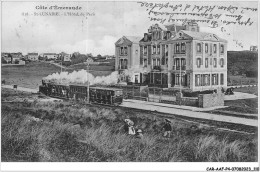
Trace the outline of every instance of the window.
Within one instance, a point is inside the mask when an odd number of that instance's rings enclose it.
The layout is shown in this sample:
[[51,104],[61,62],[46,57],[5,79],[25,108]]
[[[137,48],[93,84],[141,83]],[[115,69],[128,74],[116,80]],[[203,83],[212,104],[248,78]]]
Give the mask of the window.
[[212,74],[212,85],[218,85],[218,74]]
[[224,59],[222,57],[220,60],[220,66],[223,67],[224,67]]
[[205,58],[205,68],[208,68],[208,58]]
[[205,47],[205,53],[208,53],[208,44],[206,42]]
[[147,67],[147,59],[144,59],[144,61],[143,66],[146,67]]
[[224,85],[224,74],[222,74],[224,73],[220,74],[220,85]]
[[185,43],[181,43],[181,53],[185,53],[186,47]]
[[156,62],[155,66],[160,66],[160,59],[158,58],[153,60],[157,61]]
[[[120,55],[123,55],[124,47],[120,47]],[[47,56],[46,55],[46,57],[47,57]]]
[[180,60],[181,59],[177,58],[175,60],[176,69],[178,69],[180,66]]
[[166,58],[166,65],[168,65],[168,58]]
[[157,46],[153,45],[153,50],[152,54],[156,54],[156,47]]
[[156,59],[153,59],[152,63],[154,63],[152,65],[153,67],[156,66]]
[[176,74],[175,84],[178,85],[181,83],[179,82],[180,80],[180,75],[178,74]]
[[201,64],[201,58],[197,58],[196,65],[197,63],[197,68],[200,68]]
[[221,45],[221,50],[220,51],[222,55],[224,52],[224,45]]
[[215,43],[213,46],[213,52],[216,53],[217,53],[217,45]]
[[176,53],[179,53],[180,51],[180,44],[178,42],[176,45]]
[[217,58],[214,58],[213,61],[213,65],[216,69],[217,65]]
[[[186,64],[186,59],[182,58],[181,61],[181,65],[182,69]],[[184,70],[185,69],[183,69],[183,70]]]
[[147,52],[147,46],[144,46],[144,53],[146,56]]
[[160,54],[160,45],[157,45],[157,54]]
[[197,52],[201,52],[201,43],[197,43]]
[[123,66],[125,67],[122,69],[127,69],[127,59],[124,59]]
[[204,77],[204,85],[206,86],[210,85],[210,75],[209,74],[205,74]]
[[200,86],[200,74],[196,74],[195,77],[195,86]]

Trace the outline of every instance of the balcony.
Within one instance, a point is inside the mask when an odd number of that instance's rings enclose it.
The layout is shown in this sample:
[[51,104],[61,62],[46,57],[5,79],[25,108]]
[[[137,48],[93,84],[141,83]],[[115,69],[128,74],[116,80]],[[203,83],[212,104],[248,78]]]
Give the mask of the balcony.
[[153,70],[160,71],[161,71],[161,67],[159,66],[153,66]]
[[186,66],[173,66],[173,70],[186,70]]
[[120,70],[127,69],[127,66],[119,66],[118,69]]

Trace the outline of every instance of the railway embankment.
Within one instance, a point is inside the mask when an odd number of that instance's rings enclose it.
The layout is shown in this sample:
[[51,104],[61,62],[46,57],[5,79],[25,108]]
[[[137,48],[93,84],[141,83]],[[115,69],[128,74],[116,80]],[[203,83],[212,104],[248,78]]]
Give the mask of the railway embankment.
[[[215,109],[219,109],[225,107],[223,106],[219,107],[201,108],[189,106],[176,105],[160,103],[143,101],[137,100],[133,100],[127,99],[129,100],[124,100],[123,104],[119,105],[122,107],[136,109],[151,111],[155,111],[168,114],[181,116],[185,117],[215,121],[228,123],[239,124],[255,127],[258,127],[258,119],[254,117],[255,118],[249,118],[247,113],[244,116],[240,113],[241,114],[237,116],[233,115],[230,115],[230,113],[220,113]],[[24,91],[33,93],[37,93],[38,91],[39,90],[20,87],[15,88],[19,91]],[[2,85],[3,89],[4,88],[14,89],[13,86],[7,85]],[[242,93],[243,98],[246,98],[246,93]],[[252,97],[249,93],[248,97]],[[214,115],[214,111],[216,112]],[[239,98],[238,95],[237,98]]]

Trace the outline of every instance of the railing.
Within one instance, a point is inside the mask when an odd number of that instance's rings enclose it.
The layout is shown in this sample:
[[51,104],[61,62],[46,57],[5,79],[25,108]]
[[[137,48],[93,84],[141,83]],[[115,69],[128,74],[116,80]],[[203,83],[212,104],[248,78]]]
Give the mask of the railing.
[[159,66],[153,66],[153,70],[157,70],[161,71],[161,67]]
[[122,66],[120,67],[119,65],[118,69],[120,70],[127,69],[127,66]]
[[186,70],[186,66],[173,66],[173,70],[180,70],[181,67],[181,70]]

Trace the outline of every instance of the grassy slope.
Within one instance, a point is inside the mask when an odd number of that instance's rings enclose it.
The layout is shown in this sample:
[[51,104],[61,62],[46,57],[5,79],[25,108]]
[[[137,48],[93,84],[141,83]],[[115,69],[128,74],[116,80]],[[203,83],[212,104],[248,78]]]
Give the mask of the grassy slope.
[[[223,161],[227,162],[232,161],[257,161],[257,140],[256,136],[250,135],[235,134],[230,132],[222,132],[207,128],[203,128],[197,133],[193,133],[189,128],[191,124],[175,119],[172,125],[174,130],[171,139],[163,139],[161,130],[163,119],[155,117],[145,113],[137,113],[130,111],[114,108],[109,108],[85,107],[78,104],[70,107],[69,103],[54,103],[24,102],[26,103],[6,104],[2,105],[2,131],[1,135],[2,139],[2,161],[96,161],[164,161]],[[122,127],[124,118],[131,118],[135,123],[137,127],[144,130],[144,139],[137,139],[124,134]],[[43,119],[41,123],[32,120],[32,116]],[[82,140],[85,142],[79,142],[76,140]]]

